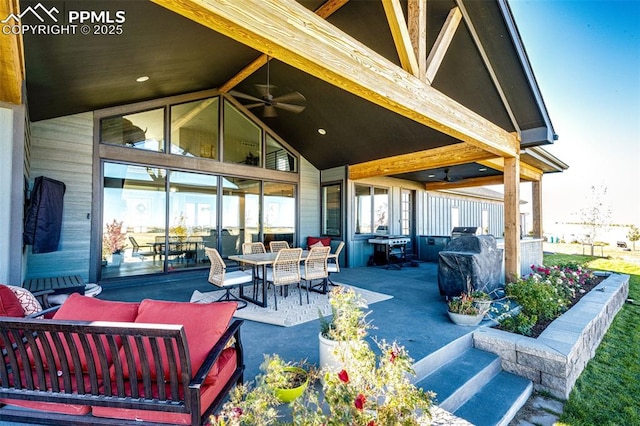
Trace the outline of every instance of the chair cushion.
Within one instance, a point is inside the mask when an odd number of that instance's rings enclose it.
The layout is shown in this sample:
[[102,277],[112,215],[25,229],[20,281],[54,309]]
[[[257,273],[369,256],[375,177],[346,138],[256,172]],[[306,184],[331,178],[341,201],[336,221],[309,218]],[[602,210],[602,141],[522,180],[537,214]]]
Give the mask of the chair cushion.
[[37,313],[42,311],[43,309],[41,305],[34,295],[30,291],[18,286],[13,286],[9,285],[8,288],[12,290],[20,302],[22,306],[25,316]]
[[240,285],[243,284],[251,283],[253,280],[252,276],[248,273],[243,271],[235,271],[231,272],[226,272],[224,276],[224,285],[223,287]]
[[[160,301],[146,299],[141,302],[135,323],[164,324],[174,324],[183,325],[186,335],[193,375],[197,372],[211,349],[220,338],[228,326],[233,315],[238,307],[236,302],[221,302],[202,304],[183,302]],[[137,367],[137,375],[142,373],[138,351],[134,348],[134,356]],[[169,376],[168,363],[166,359],[166,352],[163,348],[163,355],[164,375]],[[157,375],[154,365],[150,365],[151,375],[155,379]],[[126,360],[124,350],[120,349],[120,359]],[[145,341],[146,349],[151,353],[149,342]],[[129,371],[124,371],[126,378]],[[180,376],[181,372],[179,365],[178,373]]]
[[0,284],[0,316],[9,317],[24,317],[25,315],[24,310],[20,301],[14,292],[8,286]]
[[331,244],[331,238],[329,237],[307,237],[307,247],[310,248],[319,242],[324,246],[330,246]]

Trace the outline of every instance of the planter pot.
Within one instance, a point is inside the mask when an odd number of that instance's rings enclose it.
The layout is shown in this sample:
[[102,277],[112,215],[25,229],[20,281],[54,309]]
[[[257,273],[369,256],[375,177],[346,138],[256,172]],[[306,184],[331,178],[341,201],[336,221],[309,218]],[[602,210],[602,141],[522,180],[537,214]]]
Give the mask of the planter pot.
[[477,300],[473,302],[474,304],[478,309],[480,313],[484,314],[490,310],[492,301],[490,300]]
[[342,363],[338,360],[334,354],[334,348],[340,343],[337,341],[331,340],[323,337],[321,333],[319,333],[319,365],[320,369],[324,369],[337,372],[342,369]]
[[118,267],[120,266],[123,260],[123,255],[118,253],[115,253],[111,255],[111,266]]
[[448,311],[448,314],[452,322],[457,325],[466,326],[477,326],[482,320],[484,316],[484,312],[477,315],[467,315],[454,313]]
[[297,367],[285,367],[284,371],[288,371],[294,373],[302,374],[305,376],[305,380],[301,385],[294,388],[290,388],[284,389],[279,388],[275,389],[275,395],[280,401],[288,403],[293,401],[301,395],[302,395],[307,387],[308,383],[308,378],[307,373],[304,369]]

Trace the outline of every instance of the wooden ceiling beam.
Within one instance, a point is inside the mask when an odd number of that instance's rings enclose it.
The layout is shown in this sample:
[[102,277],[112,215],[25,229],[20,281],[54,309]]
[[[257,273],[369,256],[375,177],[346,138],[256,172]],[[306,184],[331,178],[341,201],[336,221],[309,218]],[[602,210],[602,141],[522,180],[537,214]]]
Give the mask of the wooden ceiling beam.
[[[218,89],[222,93],[227,93],[267,63],[268,59],[268,55],[262,54],[224,84]],[[328,0],[313,12],[323,19],[327,18],[346,4],[350,0]]]
[[400,61],[402,68],[413,75],[419,78],[419,69],[418,62],[416,58],[409,33],[408,27],[404,17],[402,7],[399,0],[382,0],[383,7],[386,15],[394,42]]
[[406,154],[399,155],[352,165],[348,166],[348,178],[354,180],[379,176],[386,176],[398,174],[407,173],[473,162],[494,157],[494,155],[488,152],[469,144],[462,143]]
[[427,0],[408,0],[408,24],[409,35],[414,52],[418,65],[418,77],[421,81],[426,82],[427,58],[427,17],[426,4]]
[[[0,101],[19,105],[23,103],[22,90],[25,73],[22,35],[18,34],[3,34],[0,34]],[[12,14],[17,16],[19,13],[19,4],[18,0],[0,0],[0,18],[8,17]]]
[[431,85],[438,71],[446,53],[447,52],[462,18],[462,14],[458,7],[454,7],[450,11],[445,22],[427,59],[426,81]]
[[[520,161],[520,179],[528,181],[539,181],[542,179],[543,171],[535,167]],[[478,161],[478,163],[496,170],[502,172],[504,172],[505,167],[503,158],[492,158],[494,159],[489,159]]]
[[473,178],[466,179],[454,182],[430,182],[425,184],[425,190],[442,190],[453,189],[482,186],[504,184],[504,179],[502,175],[497,176],[488,176]]
[[502,157],[516,157],[519,153],[519,143],[518,138],[436,90],[306,9],[294,0],[249,0],[225,2],[201,0],[151,0],[155,3],[298,69],[377,105],[455,138]]

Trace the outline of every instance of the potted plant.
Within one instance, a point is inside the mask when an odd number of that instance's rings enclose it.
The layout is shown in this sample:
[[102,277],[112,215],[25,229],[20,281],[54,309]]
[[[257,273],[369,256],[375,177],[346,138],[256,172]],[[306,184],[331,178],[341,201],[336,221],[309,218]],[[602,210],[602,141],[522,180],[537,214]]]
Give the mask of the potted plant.
[[320,368],[338,372],[343,365],[335,356],[336,347],[340,345],[344,346],[366,344],[364,339],[367,335],[367,330],[372,329],[371,325],[367,320],[368,313],[363,310],[367,305],[363,298],[352,289],[339,286],[330,291],[329,296],[332,314],[330,318],[320,315],[319,352]]
[[488,312],[491,307],[492,299],[490,295],[484,291],[480,290],[476,290],[471,293],[471,297],[475,300],[473,301],[474,305],[478,308],[478,310],[484,314]]
[[484,315],[474,303],[474,299],[472,295],[467,293],[463,293],[459,296],[453,297],[448,301],[448,314],[451,320],[457,325],[470,326],[478,325],[482,320]]
[[126,246],[126,231],[123,233],[123,221],[118,222],[115,218],[111,223],[106,223],[106,230],[103,236],[103,249],[110,253],[111,253],[111,264],[114,266],[118,266],[121,264]]
[[291,402],[300,396],[306,390],[309,380],[309,374],[307,369],[303,368],[304,362],[298,363],[285,362],[278,354],[272,355],[265,355],[261,368],[265,373],[262,379],[267,387],[272,390],[277,398],[283,402]]

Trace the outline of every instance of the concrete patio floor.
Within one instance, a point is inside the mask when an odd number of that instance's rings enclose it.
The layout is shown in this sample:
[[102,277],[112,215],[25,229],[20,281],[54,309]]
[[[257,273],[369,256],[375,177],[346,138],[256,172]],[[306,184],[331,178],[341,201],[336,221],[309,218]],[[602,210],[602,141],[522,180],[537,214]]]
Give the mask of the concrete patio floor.
[[[381,267],[343,268],[339,274],[332,274],[333,281],[391,295],[392,299],[376,303],[370,306],[371,313],[369,317],[375,328],[369,335],[396,342],[406,347],[414,360],[418,361],[462,336],[472,332],[475,327],[462,327],[454,325],[448,318],[444,301],[438,290],[437,279],[437,265],[433,263],[416,263],[415,266],[406,266],[400,269],[388,269]],[[258,373],[264,354],[278,353],[286,360],[294,361],[304,359],[313,364],[318,364],[318,344],[319,320],[314,320],[297,326],[283,327],[245,320],[242,330],[242,338],[245,350],[246,381],[252,380]],[[212,291],[212,286],[207,281],[207,270],[196,273],[176,274],[174,279],[155,282],[152,278],[136,284],[124,282],[105,286],[99,298],[107,300],[138,301],[147,298],[162,300],[189,301],[194,290]]]

